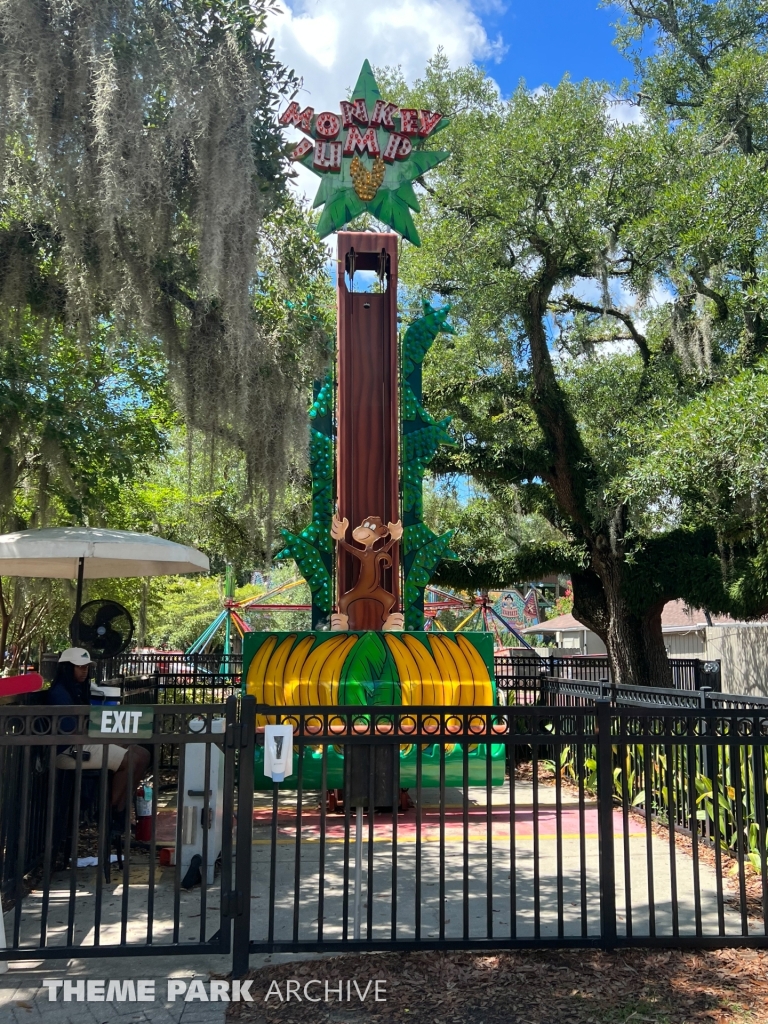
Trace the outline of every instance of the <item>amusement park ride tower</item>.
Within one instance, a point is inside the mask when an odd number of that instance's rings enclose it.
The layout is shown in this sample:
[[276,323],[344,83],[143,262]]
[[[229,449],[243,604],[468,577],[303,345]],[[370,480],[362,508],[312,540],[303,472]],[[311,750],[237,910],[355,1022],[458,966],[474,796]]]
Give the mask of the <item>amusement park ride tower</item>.
[[[311,523],[298,534],[283,531],[284,547],[277,558],[294,559],[312,595],[312,632],[249,634],[244,637],[244,685],[261,706],[396,705],[493,705],[493,638],[487,634],[424,633],[424,589],[441,559],[450,557],[450,532],[438,537],[422,520],[422,484],[427,465],[441,444],[452,443],[447,420],[436,421],[422,405],[421,363],[439,332],[454,332],[447,321],[448,307],[436,311],[425,301],[423,314],[398,337],[397,310],[398,238],[420,245],[411,212],[420,210],[412,182],[450,155],[431,147],[433,136],[449,122],[440,113],[401,107],[382,98],[366,60],[350,100],[341,102],[339,113],[290,104],[279,120],[305,133],[291,156],[322,178],[314,206],[324,206],[317,228],[321,236],[338,231],[337,293],[338,301],[337,358],[334,367],[317,387],[310,413],[310,464],[313,482]],[[348,222],[367,212],[393,231],[343,231]],[[355,290],[355,277],[363,271],[374,271],[379,285],[372,290]],[[337,776],[329,753],[327,786],[343,785],[342,765]],[[304,786],[311,787],[312,764],[305,764]],[[272,716],[260,714],[262,725]]]
[[[339,519],[357,526],[375,517],[382,526],[400,522],[399,479],[399,456],[397,294],[398,237],[392,233],[342,232],[338,234],[337,293],[338,297],[337,376],[337,486]],[[354,629],[381,629],[385,622],[403,627],[402,614],[396,611],[382,615],[382,606],[364,595],[353,601],[362,573],[362,565],[351,551],[342,549],[338,552],[337,569],[338,603],[337,626]],[[399,608],[399,536],[381,565],[376,584],[393,599],[392,609]],[[355,273],[361,271],[376,271],[380,291],[354,291]],[[343,608],[350,608],[345,622]]]

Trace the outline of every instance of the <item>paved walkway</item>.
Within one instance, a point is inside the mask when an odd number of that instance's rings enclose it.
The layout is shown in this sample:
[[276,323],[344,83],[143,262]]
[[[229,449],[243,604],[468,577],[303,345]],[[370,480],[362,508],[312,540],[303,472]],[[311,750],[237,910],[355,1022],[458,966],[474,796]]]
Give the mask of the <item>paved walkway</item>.
[[[515,814],[511,817],[506,787],[495,788],[489,815],[484,787],[469,787],[467,870],[465,875],[462,791],[447,789],[443,853],[445,936],[461,938],[465,927],[465,892],[468,936],[486,939],[490,922],[494,937],[511,937],[513,917],[517,937],[558,936],[558,909],[562,906],[563,936],[581,936],[585,921],[587,936],[600,935],[600,890],[596,802],[587,800],[583,809],[583,848],[579,802],[567,789],[562,792],[559,834],[555,787],[539,786],[534,830],[533,789],[531,782],[517,782]],[[625,890],[624,827],[620,810],[614,811],[614,827],[617,921],[619,935],[626,934],[629,916],[633,935],[673,935],[672,875],[669,842],[652,833],[649,843],[643,823],[631,816],[626,834],[631,882],[629,896]],[[412,939],[416,936],[415,882],[418,868],[421,880],[420,923],[422,937],[438,937],[440,916],[440,833],[436,791],[425,790],[420,868],[417,864],[415,811],[399,817],[397,827],[397,938]],[[392,868],[392,814],[376,815],[370,887],[366,882],[369,867],[368,820],[364,818],[361,935],[367,935],[369,900],[371,905],[371,938],[391,938]],[[318,938],[320,863],[319,820],[312,797],[307,798],[302,819],[299,914],[299,939]],[[297,823],[287,806],[281,811],[277,842],[275,939],[291,939],[294,927]],[[344,819],[329,816],[325,852],[323,928],[324,938],[343,938]],[[268,906],[271,836],[266,800],[258,796],[254,832],[254,901]],[[695,877],[693,859],[677,850],[675,858],[678,927],[680,935],[696,935]],[[698,869],[703,934],[718,934],[718,897],[715,870],[700,861]],[[726,934],[741,934],[740,916],[728,905],[724,912]],[[267,936],[266,914],[252,916],[252,939],[263,942]],[[353,935],[353,900],[350,892],[347,935]],[[354,821],[350,837],[350,861],[354,859]],[[514,834],[514,869],[511,854],[510,834]]]
[[[485,938],[490,919],[494,937],[510,936],[513,915],[518,936],[534,936],[537,918],[541,937],[557,936],[558,905],[562,906],[564,935],[580,935],[584,919],[589,936],[599,933],[599,885],[596,805],[589,800],[583,809],[584,835],[577,800],[564,790],[559,832],[554,808],[555,788],[539,787],[536,841],[531,783],[517,782],[515,812],[510,821],[508,789],[494,789],[489,815],[484,787],[471,788],[465,874],[462,791],[447,790],[444,853],[444,918],[446,937],[461,937],[465,924],[465,885],[468,934]],[[227,1004],[167,999],[167,979],[200,980],[226,976],[231,968],[231,956],[160,956],[12,962],[0,979],[0,1021],[4,1024],[144,1024],[223,1024]],[[648,865],[651,861],[656,935],[672,934],[672,898],[669,842],[652,834],[649,843],[643,825],[632,819],[625,843],[622,818],[614,813],[618,926],[623,935],[629,910],[635,935],[648,934],[651,927]],[[372,937],[390,938],[392,907],[392,816],[376,815],[370,886],[366,882],[369,858],[367,818],[363,843],[362,933],[365,937],[370,900]],[[306,794],[302,821],[298,936],[308,939],[318,936],[320,850],[316,794]],[[438,936],[440,911],[440,834],[436,791],[424,791],[420,916],[422,937]],[[155,1002],[77,1002],[49,1001],[44,979],[155,980]],[[288,808],[296,794],[283,795],[277,850],[275,938],[291,938],[294,919],[296,821]],[[415,937],[416,822],[413,810],[397,819],[397,937]],[[269,797],[257,793],[253,839],[252,939],[266,939],[270,854]],[[329,816],[325,853],[324,936],[342,937],[345,820]],[[206,938],[218,927],[219,890],[217,885],[180,895],[180,938],[195,942],[201,935],[201,900],[206,901]],[[126,942],[145,940],[149,866],[138,858],[132,864]],[[691,857],[676,851],[679,934],[695,934],[694,867]],[[91,945],[94,936],[95,868],[79,871],[75,922],[77,942]],[[169,941],[173,919],[172,869],[156,869],[154,942]],[[53,877],[49,918],[49,945],[65,942],[70,878],[63,872]],[[101,941],[119,943],[123,892],[119,876],[102,893]],[[698,876],[704,933],[717,933],[718,898],[714,870],[700,862]],[[39,940],[42,894],[33,892],[24,902],[22,936],[31,946]],[[301,959],[287,954],[252,958],[252,966]],[[736,934],[741,930],[737,913],[725,906],[726,932]],[[632,890],[625,894],[624,847],[628,849]],[[353,895],[350,891],[348,934],[352,934]],[[514,836],[515,863],[512,869],[510,831]],[[13,915],[5,915],[6,930],[10,932]]]
[[[231,971],[231,955],[198,957],[167,956],[35,961],[10,963],[8,972],[0,975],[0,1023],[5,1024],[134,1024],[224,1024],[227,1003],[221,1002],[184,1001],[183,995],[172,1001],[167,1000],[168,979],[181,979],[190,984],[196,978],[207,984],[211,978],[224,977]],[[75,983],[80,980],[155,981],[156,999],[152,1002],[64,1002],[60,988],[56,1002],[49,1001],[48,992],[43,986],[43,979],[66,979]],[[274,954],[251,958],[251,967],[317,958],[320,954],[304,955]]]

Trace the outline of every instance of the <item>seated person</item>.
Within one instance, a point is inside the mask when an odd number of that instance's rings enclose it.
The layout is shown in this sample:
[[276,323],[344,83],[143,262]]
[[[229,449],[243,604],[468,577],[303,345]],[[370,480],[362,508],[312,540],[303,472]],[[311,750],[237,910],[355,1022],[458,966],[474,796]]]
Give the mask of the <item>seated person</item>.
[[[122,813],[125,809],[129,772],[131,768],[134,787],[141,782],[149,765],[150,753],[144,746],[136,745],[104,744],[83,744],[83,769],[100,769],[106,755],[108,769],[113,772],[111,791],[112,818],[122,827]],[[60,706],[90,704],[90,692],[89,675],[92,662],[86,649],[74,647],[65,650],[60,656],[48,695],[48,704]],[[77,748],[66,748],[56,756],[56,767],[60,769],[75,769]],[[64,732],[73,732],[77,726],[77,719],[73,716],[60,719],[60,729]]]

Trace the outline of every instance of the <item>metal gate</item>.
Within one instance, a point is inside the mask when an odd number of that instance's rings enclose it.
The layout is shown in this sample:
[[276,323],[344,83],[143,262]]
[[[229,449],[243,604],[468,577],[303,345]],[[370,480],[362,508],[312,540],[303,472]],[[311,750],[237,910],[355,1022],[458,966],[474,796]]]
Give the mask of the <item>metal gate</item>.
[[[296,773],[288,784],[274,785],[261,773],[258,747],[253,818],[253,904],[262,910],[251,922],[250,953],[456,948],[649,945],[768,946],[768,889],[766,885],[766,753],[768,717],[764,712],[662,707],[613,708],[607,699],[585,707],[399,708],[280,709],[278,720],[294,725]],[[233,950],[236,971],[248,967],[243,945]]]
[[[131,956],[230,952],[232,919],[244,908],[233,889],[233,827],[239,771],[252,777],[253,721],[241,722],[239,701],[232,696],[225,704],[56,708],[0,706],[0,756],[4,782],[0,807],[0,851],[4,902],[12,908],[6,915],[6,960],[72,957]],[[119,813],[112,808],[117,785],[133,795],[137,782],[131,753],[123,761],[122,777],[109,766],[109,744],[132,748],[141,746],[152,751],[154,786],[140,825],[145,843],[131,842],[131,799]],[[184,890],[183,852],[199,855],[200,885]],[[174,753],[178,769],[162,770],[161,751]]]

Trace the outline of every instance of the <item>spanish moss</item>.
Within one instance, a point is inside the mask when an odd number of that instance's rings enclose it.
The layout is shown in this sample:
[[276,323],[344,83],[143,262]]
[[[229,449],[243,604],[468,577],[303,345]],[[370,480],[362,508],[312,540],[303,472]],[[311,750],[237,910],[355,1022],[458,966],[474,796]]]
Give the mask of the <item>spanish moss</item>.
[[292,446],[299,438],[308,382],[322,347],[320,332],[306,331],[291,370],[284,369],[285,324],[264,317],[256,306],[265,221],[284,198],[283,141],[274,118],[277,105],[297,82],[276,60],[264,36],[265,0],[0,0],[0,290],[2,345],[13,345],[13,317],[21,311],[75,330],[83,346],[104,319],[161,338],[184,415],[191,427],[242,446],[256,481],[272,492],[285,480]]

